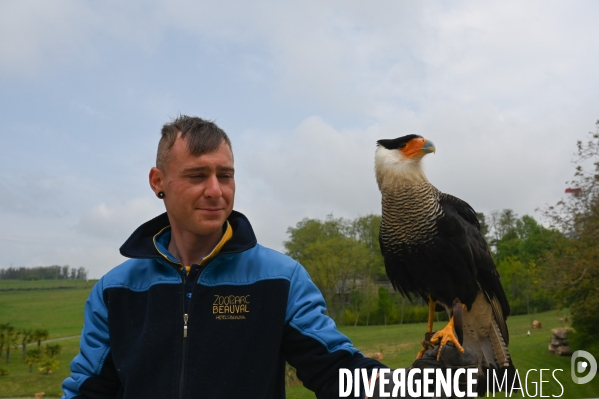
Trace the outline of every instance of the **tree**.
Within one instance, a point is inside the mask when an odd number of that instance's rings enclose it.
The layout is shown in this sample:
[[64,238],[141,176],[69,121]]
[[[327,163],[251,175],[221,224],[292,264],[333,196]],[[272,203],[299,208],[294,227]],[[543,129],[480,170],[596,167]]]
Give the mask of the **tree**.
[[[384,267],[378,241],[378,232],[380,224],[380,215],[369,215],[352,220],[337,218],[330,215],[323,221],[315,219],[304,219],[295,226],[288,228],[289,240],[284,243],[287,254],[300,262],[309,272],[313,281],[321,291],[327,303],[328,313],[331,317],[336,318],[343,314],[346,306],[350,306],[356,315],[346,315],[353,320],[351,324],[356,324],[361,310],[368,301],[371,279],[377,279],[384,274]],[[355,291],[360,290],[362,296],[359,301]]]
[[26,354],[26,348],[27,344],[33,342],[33,330],[31,329],[20,329],[19,331],[21,336],[22,352],[22,360],[25,360]]
[[386,325],[388,316],[390,314],[392,307],[392,301],[387,288],[382,286],[378,290],[378,309],[379,313],[383,316],[384,325]]
[[44,374],[51,374],[54,370],[58,370],[59,362],[56,358],[45,355],[42,355],[41,360],[40,359],[38,370],[44,372],[46,373]]
[[553,248],[558,242],[564,238],[563,234],[554,229],[549,229],[541,225],[531,216],[525,215],[520,218],[513,220],[511,226],[495,244],[495,251],[494,256],[495,260],[500,261],[508,257],[517,257],[524,262],[535,261],[541,258],[545,253]]
[[62,349],[61,345],[59,344],[46,344],[45,354],[51,357],[53,357],[61,353]]
[[511,210],[505,208],[502,212],[492,212],[493,228],[493,240],[492,254],[501,277],[501,281],[510,304],[511,314],[529,314],[536,311],[550,310],[554,305],[556,300],[550,294],[544,281],[546,276],[551,275],[546,270],[547,262],[545,258],[546,253],[556,246],[565,237],[555,229],[548,229],[541,225],[532,216],[525,215],[520,218]]
[[331,238],[344,236],[349,228],[349,222],[341,218],[335,219],[332,215],[328,215],[324,222],[319,220],[306,218],[296,224],[296,228],[290,227],[287,230],[290,240],[283,242],[288,255],[303,264],[305,263],[305,250],[311,244]]
[[599,289],[599,233],[599,121],[597,121],[595,133],[591,132],[586,142],[578,141],[575,162],[577,164],[573,180],[569,182],[569,187],[574,194],[545,209],[543,213],[552,225],[560,229],[567,237],[567,244],[557,246],[550,254],[548,258],[552,267],[552,273],[555,277],[552,288],[572,311],[573,325],[577,332],[574,337],[574,345],[595,353],[599,352]]
[[365,297],[361,290],[355,289],[351,291],[350,300],[350,304],[352,308],[355,312],[355,317],[353,323],[354,326],[357,326],[359,319],[361,311],[365,302]]
[[60,279],[64,279],[68,278],[82,280],[87,280],[87,272],[85,268],[81,267],[78,269],[73,269],[68,273],[69,265],[62,266],[54,265],[52,266],[22,267],[11,267],[3,269],[0,269],[0,279],[10,279],[33,280]]
[[345,304],[346,298],[357,286],[358,281],[365,274],[364,270],[369,261],[368,251],[355,240],[342,236],[312,243],[304,249],[304,265],[310,274],[311,278],[321,291],[329,309],[329,314],[335,319]]
[[7,329],[6,352],[6,364],[8,364],[10,360],[10,350],[13,349],[17,350],[20,343],[20,331],[15,331],[14,327],[10,326],[8,330]]
[[8,332],[7,331],[11,328],[10,323],[1,323],[0,326],[0,358],[4,357],[3,356],[3,352],[4,346],[7,342],[7,336]]
[[384,263],[384,260],[380,249],[379,234],[381,222],[381,215],[370,214],[365,216],[359,217],[352,221],[349,234],[368,249],[370,257],[369,264],[367,270],[368,277],[380,281],[387,281]]
[[490,230],[487,226],[489,240],[488,244],[494,248],[503,237],[514,230],[517,217],[517,215],[512,209],[504,209],[500,212],[496,211],[491,212],[490,219]]
[[77,270],[76,280],[87,280],[87,272],[85,268],[83,267],[79,267]]
[[483,212],[477,212],[476,214],[479,222],[481,232],[486,241],[489,242],[489,236],[488,238],[489,231],[489,227],[487,223],[487,219]]
[[[368,285],[366,289],[366,298],[364,306],[366,308],[367,312],[366,322],[366,326],[369,326],[371,322],[371,314],[377,309],[378,299],[378,291],[376,290],[376,286],[372,281],[368,281]],[[375,324],[377,323],[372,323]]]
[[40,362],[41,354],[40,350],[36,348],[32,349],[27,350],[25,359],[25,363],[27,363],[29,367],[29,371],[31,374],[33,365],[38,363]]
[[38,350],[41,346],[41,341],[48,339],[49,335],[49,331],[46,329],[36,329],[33,333],[32,337],[33,341],[37,341]]

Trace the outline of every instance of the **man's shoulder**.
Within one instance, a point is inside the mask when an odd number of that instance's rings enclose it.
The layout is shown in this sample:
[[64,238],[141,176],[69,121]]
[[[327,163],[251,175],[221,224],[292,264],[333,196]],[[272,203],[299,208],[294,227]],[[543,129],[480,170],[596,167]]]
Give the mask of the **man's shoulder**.
[[206,270],[202,274],[200,280],[203,284],[210,285],[228,284],[232,283],[239,284],[252,284],[259,281],[270,280],[291,280],[297,269],[301,267],[298,262],[288,256],[270,248],[265,247],[257,243],[255,246],[248,250],[233,254],[224,254],[216,261],[208,265]]
[[264,246],[258,243],[255,248],[255,249],[259,255],[277,262],[293,265],[297,265],[298,262],[294,259],[287,255],[274,249]]
[[102,277],[102,285],[103,289],[114,288],[126,288],[135,291],[142,291],[146,290],[152,285],[158,283],[180,283],[181,281],[179,276],[175,269],[162,264],[155,259],[147,258],[138,258],[136,259],[129,259],[117,266],[113,268]]
[[297,260],[272,248],[266,247],[260,244],[257,244],[252,252],[254,252],[251,256],[260,262],[265,267],[272,267],[280,271],[285,271],[291,274],[299,267],[301,267]]

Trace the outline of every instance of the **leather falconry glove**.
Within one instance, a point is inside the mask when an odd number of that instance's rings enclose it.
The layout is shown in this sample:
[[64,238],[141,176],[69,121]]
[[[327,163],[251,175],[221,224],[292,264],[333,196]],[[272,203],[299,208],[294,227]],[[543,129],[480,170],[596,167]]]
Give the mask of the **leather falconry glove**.
[[[439,345],[426,351],[423,356],[414,362],[411,369],[442,369],[445,376],[446,374],[445,370],[450,369],[452,378],[452,392],[456,392],[453,386],[453,377],[458,369],[465,369],[466,372],[461,374],[459,380],[459,391],[465,394],[468,392],[467,379],[467,369],[478,369],[478,356],[470,347],[464,347],[465,353],[460,353],[452,343],[449,343],[442,348],[440,359],[436,360],[439,349]],[[413,386],[412,392],[420,392],[421,396],[410,396],[407,386],[408,378],[405,379],[405,396],[401,396],[401,389],[396,390],[398,396],[391,396],[395,387],[392,376],[393,370],[389,373],[381,373],[377,379],[373,395],[370,399],[379,399],[381,375],[385,377],[389,383],[385,384],[384,391],[390,395],[385,397],[412,398],[422,397],[422,395],[425,391],[422,385],[422,372],[418,374],[414,380],[414,384],[420,384],[420,387]],[[429,387],[428,391],[434,394],[436,390],[434,379],[435,379],[434,371],[431,375],[433,382]],[[444,399],[452,398],[455,396],[446,396],[442,389],[440,396],[433,396],[433,398]],[[476,385],[471,389],[476,393]],[[407,376],[410,369],[409,367],[405,372]]]

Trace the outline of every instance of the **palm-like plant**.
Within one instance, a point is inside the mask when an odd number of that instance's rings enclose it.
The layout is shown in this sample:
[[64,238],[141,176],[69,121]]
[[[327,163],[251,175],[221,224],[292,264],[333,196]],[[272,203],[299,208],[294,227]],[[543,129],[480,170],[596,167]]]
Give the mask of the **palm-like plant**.
[[8,365],[9,359],[10,349],[10,345],[14,331],[14,327],[9,324],[11,323],[7,323],[3,329],[3,338],[2,340],[3,346],[6,345],[6,362]]
[[20,334],[21,334],[22,354],[22,360],[25,360],[26,354],[26,348],[27,344],[32,342],[33,340],[33,330],[31,329],[24,329],[24,328],[19,330]]
[[32,370],[32,366],[35,364],[40,362],[41,354],[39,349],[31,349],[27,350],[25,360],[29,367],[29,371],[31,374]]
[[6,364],[8,364],[10,359],[10,352],[11,348],[18,349],[18,346],[20,342],[20,333],[19,331],[15,331],[14,327],[10,326],[6,331]]
[[54,358],[49,356],[43,355],[40,361],[39,365],[38,370],[46,373],[47,374],[51,374],[53,370],[59,369],[58,368],[59,362],[58,360]]
[[45,352],[48,356],[53,357],[61,353],[62,349],[61,345],[57,344],[46,344],[46,348]]
[[11,329],[10,323],[1,323],[0,326],[0,358],[4,357],[3,356],[3,352],[4,346],[6,344],[7,340],[7,331],[10,327]]
[[36,329],[33,333],[33,340],[38,342],[38,349],[40,349],[41,345],[41,341],[48,339],[49,335],[49,331],[46,329]]

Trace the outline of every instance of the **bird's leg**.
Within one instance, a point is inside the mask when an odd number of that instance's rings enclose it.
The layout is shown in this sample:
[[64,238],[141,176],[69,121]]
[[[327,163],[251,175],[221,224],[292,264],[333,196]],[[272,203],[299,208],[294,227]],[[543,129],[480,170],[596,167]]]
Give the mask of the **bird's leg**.
[[[431,343],[440,345],[437,356],[438,361],[440,358],[442,349],[448,342],[452,342],[461,353],[466,352],[459,341],[458,336],[462,336],[461,316],[462,314],[463,306],[457,298],[454,302],[453,313],[448,324],[443,329],[436,332],[430,340]],[[455,327],[456,318],[458,325],[457,331]]]
[[465,305],[462,304],[459,298],[455,298],[453,302],[452,313],[454,320],[454,329],[459,343],[462,344],[463,342],[463,310],[465,309]]
[[427,345],[426,341],[430,340],[431,335],[433,326],[434,314],[436,306],[436,300],[435,302],[429,294],[429,311],[427,328],[427,332],[425,335],[425,340],[421,341],[423,348],[417,353],[416,359],[421,358],[426,350],[431,349],[430,345]]
[[427,333],[431,333],[433,331],[433,327],[434,315],[436,307],[436,301],[432,299],[432,298],[429,294],[429,312],[428,316]]

